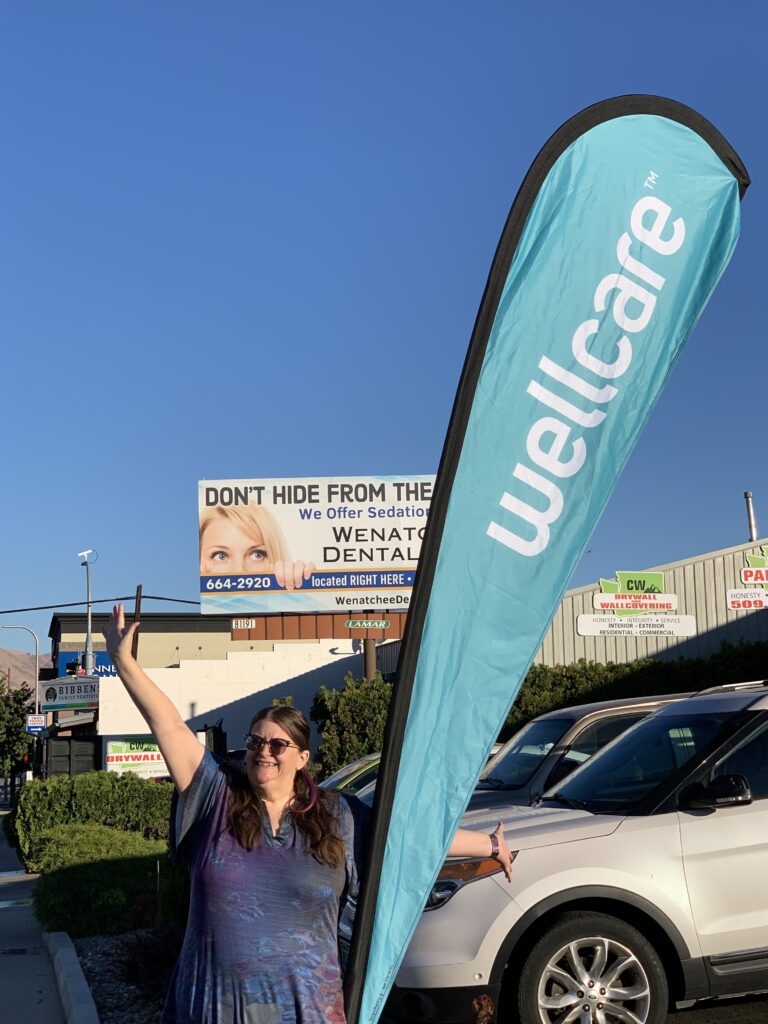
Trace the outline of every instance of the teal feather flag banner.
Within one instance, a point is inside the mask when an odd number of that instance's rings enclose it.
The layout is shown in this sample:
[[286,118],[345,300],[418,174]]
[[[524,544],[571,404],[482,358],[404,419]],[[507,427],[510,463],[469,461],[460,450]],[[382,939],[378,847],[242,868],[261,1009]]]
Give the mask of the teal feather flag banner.
[[626,96],[604,101],[577,114],[555,133],[532,164],[509,214],[485,289],[451,416],[400,659],[375,801],[367,871],[357,911],[346,982],[348,1024],[376,1024],[428,896],[482,768],[593,529],[687,339],[733,253],[739,232],[740,200],[750,181],[740,159],[719,132],[698,113],[672,100],[649,96]]

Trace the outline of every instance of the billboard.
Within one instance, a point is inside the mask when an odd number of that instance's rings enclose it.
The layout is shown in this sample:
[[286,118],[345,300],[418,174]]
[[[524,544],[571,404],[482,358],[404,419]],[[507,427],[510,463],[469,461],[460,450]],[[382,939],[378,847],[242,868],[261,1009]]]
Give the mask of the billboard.
[[199,559],[201,612],[210,613],[344,612],[356,618],[368,610],[407,611],[428,516],[435,476],[422,475],[403,477],[355,477],[200,481],[199,486]]

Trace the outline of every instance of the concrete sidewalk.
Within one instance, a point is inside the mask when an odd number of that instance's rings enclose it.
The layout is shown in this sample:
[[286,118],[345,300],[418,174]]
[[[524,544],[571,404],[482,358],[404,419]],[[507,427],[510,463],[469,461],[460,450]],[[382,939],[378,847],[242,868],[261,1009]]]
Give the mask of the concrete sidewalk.
[[65,1019],[53,966],[43,943],[42,932],[35,916],[31,900],[36,876],[26,874],[14,851],[9,847],[0,827],[0,1018],[9,1024],[64,1024]]

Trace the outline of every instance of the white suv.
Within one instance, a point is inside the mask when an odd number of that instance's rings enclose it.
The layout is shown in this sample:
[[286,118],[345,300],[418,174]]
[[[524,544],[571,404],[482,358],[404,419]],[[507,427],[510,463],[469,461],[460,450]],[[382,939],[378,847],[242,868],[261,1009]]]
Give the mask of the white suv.
[[[493,861],[446,862],[400,969],[384,1019],[405,1022],[544,1024],[662,1024],[670,1004],[715,996],[768,990],[768,683],[752,683],[718,688],[662,708],[626,732],[531,808],[509,808],[503,816],[507,842],[516,855],[512,884],[506,882]],[[471,807],[461,825],[491,831],[500,813]]]

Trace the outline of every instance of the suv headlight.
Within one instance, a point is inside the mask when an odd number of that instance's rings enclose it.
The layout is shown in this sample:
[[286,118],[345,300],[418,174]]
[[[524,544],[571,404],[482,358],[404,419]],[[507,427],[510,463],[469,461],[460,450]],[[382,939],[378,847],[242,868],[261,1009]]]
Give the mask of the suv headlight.
[[[465,859],[447,861],[443,866],[432,889],[429,894],[424,910],[429,911],[443,906],[459,889],[472,882],[502,871],[502,867],[496,859]],[[510,851],[511,860],[514,861],[519,851]]]

